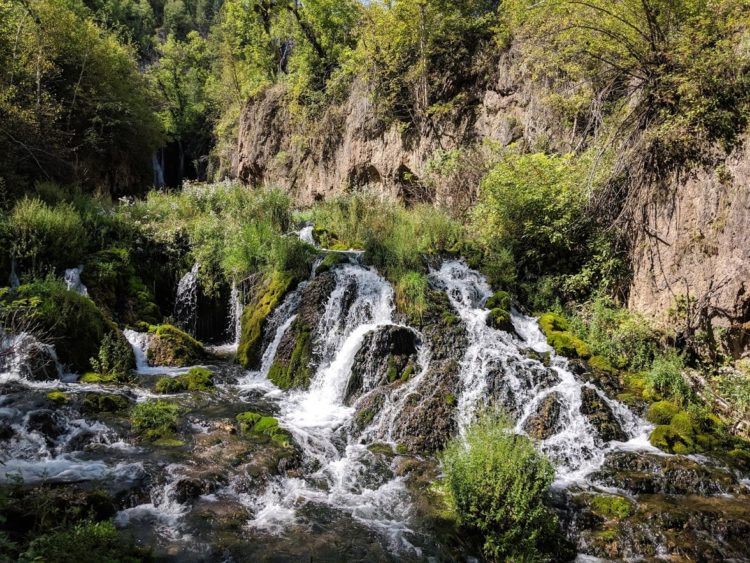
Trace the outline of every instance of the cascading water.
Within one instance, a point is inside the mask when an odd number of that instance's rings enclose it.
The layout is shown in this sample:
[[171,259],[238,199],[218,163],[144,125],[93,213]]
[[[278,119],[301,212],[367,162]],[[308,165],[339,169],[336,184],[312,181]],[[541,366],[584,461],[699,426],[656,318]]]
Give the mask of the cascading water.
[[[579,382],[568,368],[567,360],[556,355],[546,342],[535,320],[512,311],[511,321],[519,338],[490,327],[485,320],[490,311],[483,306],[493,292],[480,274],[459,261],[445,261],[439,270],[431,272],[431,279],[446,291],[450,300],[467,327],[470,345],[462,361],[460,372],[461,389],[457,399],[459,431],[463,433],[482,407],[492,400],[511,414],[516,422],[516,431],[522,432],[528,419],[544,399],[554,393],[558,394],[563,411],[560,417],[559,431],[541,442],[542,448],[557,465],[558,478],[562,481],[581,479],[599,467],[607,452],[617,448],[630,449],[645,445],[649,427],[622,405],[595,390],[600,399],[606,402],[629,439],[627,444],[615,442],[604,443],[596,434],[591,424],[581,411],[582,390],[590,385]],[[524,348],[551,355],[550,367],[524,353]]]
[[[282,425],[290,431],[301,448],[306,462],[318,468],[303,478],[281,478],[269,486],[264,495],[246,501],[255,513],[253,526],[272,530],[293,520],[301,501],[323,504],[349,513],[356,519],[387,534],[397,549],[409,544],[404,535],[408,528],[410,506],[407,493],[401,481],[388,472],[379,476],[368,469],[373,463],[372,454],[344,431],[355,410],[344,404],[344,396],[354,359],[366,334],[380,327],[393,323],[393,291],[390,285],[374,271],[358,265],[345,265],[335,270],[336,284],[319,322],[316,350],[322,360],[308,390],[292,392],[281,397],[279,419]],[[293,319],[291,315],[277,330],[275,342]]]
[[231,287],[230,298],[230,302],[228,326],[228,333],[235,348],[238,346],[241,333],[241,324],[244,305],[242,292],[236,283],[237,282],[233,282]]
[[315,240],[313,235],[314,227],[313,225],[308,225],[304,227],[299,231],[299,238],[304,242],[313,246],[316,246]]
[[78,267],[65,270],[64,280],[68,290],[78,293],[79,295],[88,296],[88,290],[81,280],[81,274],[83,269],[83,265]]
[[199,264],[195,263],[189,272],[188,272],[179,280],[175,299],[174,314],[178,324],[185,330],[194,335],[196,331],[197,314],[198,280]]

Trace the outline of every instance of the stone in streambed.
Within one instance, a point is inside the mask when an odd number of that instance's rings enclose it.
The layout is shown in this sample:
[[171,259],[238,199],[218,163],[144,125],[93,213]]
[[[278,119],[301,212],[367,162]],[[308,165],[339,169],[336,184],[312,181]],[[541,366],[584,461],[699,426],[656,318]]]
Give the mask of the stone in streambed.
[[628,440],[627,434],[623,431],[612,410],[609,406],[594,388],[584,386],[581,390],[581,402],[580,411],[589,421],[594,428],[601,440],[606,442],[613,441],[619,441],[623,442]]
[[152,337],[148,349],[147,356],[149,364],[156,366],[185,367],[199,363],[206,359],[207,355],[203,345],[185,332],[172,325],[164,324],[151,329]]
[[391,325],[387,325],[371,332],[366,335],[361,346],[354,359],[350,377],[345,394],[345,403],[350,405],[360,396],[378,386],[406,380],[414,373],[417,363],[417,349],[420,343],[418,336],[414,331],[406,327]]
[[524,431],[532,437],[538,440],[544,440],[559,432],[562,428],[561,414],[563,403],[563,399],[561,394],[557,392],[553,392],[546,396],[539,404],[534,414],[530,415],[524,425]]

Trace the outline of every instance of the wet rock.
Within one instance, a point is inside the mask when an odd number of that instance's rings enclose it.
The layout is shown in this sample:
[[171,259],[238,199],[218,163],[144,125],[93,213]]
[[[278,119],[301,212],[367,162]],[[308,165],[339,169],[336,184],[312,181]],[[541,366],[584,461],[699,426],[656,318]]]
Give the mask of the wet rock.
[[350,377],[345,395],[345,403],[350,405],[361,395],[380,385],[407,380],[413,374],[417,364],[417,348],[420,343],[417,334],[409,328],[393,325],[389,325],[380,328],[366,335],[361,346],[354,359]]
[[355,405],[356,410],[352,424],[355,431],[361,431],[368,427],[380,411],[385,402],[385,399],[389,391],[387,388],[380,387],[375,389],[362,397]]
[[594,388],[585,386],[581,388],[581,402],[580,411],[589,421],[596,431],[601,440],[606,442],[615,440],[618,441],[627,441],[628,437],[621,427],[614,414],[609,406]]
[[710,495],[717,495],[739,491],[739,485],[733,474],[727,470],[700,463],[684,456],[666,456],[634,452],[616,452],[609,455],[599,470],[591,475],[591,480],[606,486],[618,487],[635,494]]
[[58,415],[52,411],[47,409],[42,409],[33,411],[28,414],[26,426],[31,431],[37,432],[46,438],[48,442],[53,442],[62,435],[65,431],[64,425],[59,419]]
[[82,430],[71,437],[65,444],[65,451],[72,452],[83,451],[90,445],[96,442],[97,438],[96,434],[94,432],[86,430]]
[[6,441],[12,439],[15,434],[15,431],[12,426],[8,423],[0,421],[0,441]]
[[60,368],[54,347],[42,343],[32,335],[24,333],[17,335],[4,335],[0,334],[0,372],[7,372],[16,373],[29,381],[46,381],[60,379]]
[[563,405],[563,399],[560,393],[554,392],[548,395],[540,402],[535,413],[530,416],[524,425],[524,431],[537,440],[545,440],[560,431],[562,427],[562,422],[560,418]]
[[175,499],[178,503],[183,504],[194,500],[203,495],[210,494],[214,492],[222,486],[227,484],[226,478],[219,474],[210,473],[198,476],[189,476],[183,477],[177,480],[174,486]]
[[183,331],[171,325],[166,324],[158,326],[154,329],[147,353],[149,365],[157,366],[184,367],[197,364],[206,358],[206,353],[202,344]]
[[331,272],[325,272],[310,282],[302,291],[301,299],[296,318],[281,340],[273,363],[269,371],[268,378],[282,389],[301,388],[306,388],[319,362],[319,358],[315,355],[313,346],[319,321],[331,293],[335,287],[336,281],[335,275]]
[[[493,363],[488,366],[487,387],[488,394],[496,405],[512,416],[519,416],[528,397],[534,391],[538,392],[556,385],[560,381],[558,373],[533,360],[511,357],[491,360]],[[515,385],[511,385],[510,381],[515,381]]]

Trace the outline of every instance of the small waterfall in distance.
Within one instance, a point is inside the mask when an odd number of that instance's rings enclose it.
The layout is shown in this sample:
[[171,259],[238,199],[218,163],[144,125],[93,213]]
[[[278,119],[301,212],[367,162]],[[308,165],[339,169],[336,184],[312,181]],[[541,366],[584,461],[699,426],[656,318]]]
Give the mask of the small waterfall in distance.
[[199,264],[196,262],[191,269],[179,280],[175,299],[174,314],[177,322],[181,327],[192,335],[195,335],[197,318],[198,280]]

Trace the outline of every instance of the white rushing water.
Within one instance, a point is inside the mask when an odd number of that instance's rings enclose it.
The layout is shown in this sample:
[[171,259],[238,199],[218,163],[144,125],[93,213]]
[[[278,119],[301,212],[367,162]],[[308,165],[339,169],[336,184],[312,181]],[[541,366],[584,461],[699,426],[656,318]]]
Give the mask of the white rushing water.
[[[304,478],[281,478],[271,484],[261,497],[245,498],[245,502],[256,513],[251,525],[274,532],[294,520],[301,502],[321,503],[349,513],[356,519],[386,534],[395,550],[409,545],[404,535],[408,528],[410,506],[407,493],[400,478],[372,475],[373,456],[368,450],[346,434],[345,429],[355,410],[344,404],[344,396],[354,359],[367,333],[393,322],[393,291],[390,285],[374,271],[358,265],[346,265],[335,270],[336,286],[328,300],[318,327],[319,338],[315,345],[321,361],[308,390],[290,392],[282,395],[279,402],[281,424],[290,431],[301,448],[306,462],[314,461],[318,468]],[[267,350],[262,371],[267,370],[269,350],[273,351],[294,317],[290,316],[278,328],[274,339]]]
[[188,272],[179,280],[176,294],[174,310],[175,317],[179,326],[194,336],[196,331],[197,314],[198,280],[199,264],[195,263],[189,272]]
[[[469,346],[462,361],[460,372],[461,387],[457,404],[459,431],[463,432],[490,398],[500,402],[505,409],[515,414],[516,431],[523,433],[524,425],[542,401],[554,392],[561,398],[560,430],[542,442],[541,447],[557,465],[558,482],[580,481],[601,465],[607,452],[617,449],[642,449],[647,441],[649,426],[621,404],[608,398],[598,391],[598,395],[611,409],[629,440],[624,443],[614,442],[602,443],[588,419],[580,411],[582,389],[589,384],[581,383],[570,370],[566,359],[556,355],[541,332],[535,319],[513,312],[511,319],[517,336],[489,327],[486,321],[489,310],[483,306],[492,293],[484,277],[461,261],[447,261],[430,275],[436,283],[445,289],[451,302],[466,325],[469,338]],[[551,355],[549,369],[538,360],[530,357],[524,352],[524,348]],[[489,386],[493,387],[492,398],[489,392]]]
[[183,368],[160,366],[150,366],[147,358],[148,350],[151,341],[152,335],[146,332],[138,332],[127,328],[122,332],[130,344],[134,354],[136,363],[136,372],[140,375],[178,375],[183,374],[190,370],[188,366]]
[[88,296],[88,290],[81,280],[81,274],[84,266],[78,266],[78,267],[67,269],[65,270],[64,279],[67,289],[78,293],[79,295]]

